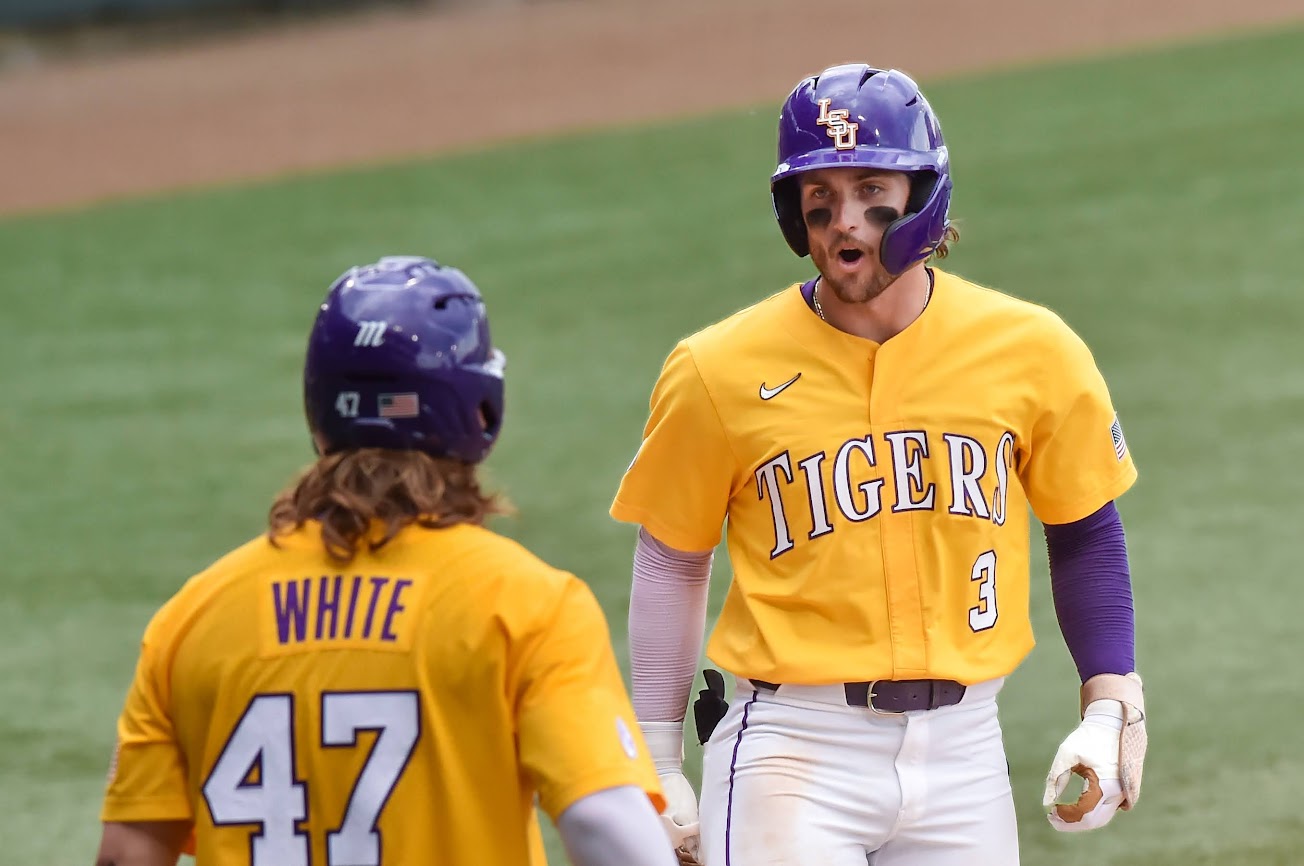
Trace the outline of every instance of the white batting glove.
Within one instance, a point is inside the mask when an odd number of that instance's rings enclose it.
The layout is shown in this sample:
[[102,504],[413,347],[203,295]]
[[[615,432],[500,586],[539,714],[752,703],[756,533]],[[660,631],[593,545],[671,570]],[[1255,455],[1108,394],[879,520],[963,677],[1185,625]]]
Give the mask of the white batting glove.
[[667,803],[666,809],[660,814],[663,826],[681,862],[687,864],[700,863],[700,831],[697,796],[682,771],[683,753],[683,722],[652,722],[640,722],[645,741],[658,772]]
[[[1087,706],[1082,722],[1061,744],[1046,779],[1043,806],[1049,809],[1048,820],[1053,828],[1062,832],[1075,832],[1099,828],[1108,823],[1123,802],[1124,798],[1119,763],[1121,733],[1124,726],[1124,706],[1118,700],[1097,700]],[[1056,804],[1057,799],[1064,791],[1074,772],[1083,777],[1087,784],[1079,800],[1072,804]]]

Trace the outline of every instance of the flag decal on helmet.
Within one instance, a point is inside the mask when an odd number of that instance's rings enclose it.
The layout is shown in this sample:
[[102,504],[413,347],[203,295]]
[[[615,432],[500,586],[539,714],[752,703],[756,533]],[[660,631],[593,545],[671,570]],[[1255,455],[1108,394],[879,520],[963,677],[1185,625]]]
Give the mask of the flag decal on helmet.
[[818,101],[820,112],[816,121],[818,125],[826,127],[827,135],[834,140],[834,147],[839,150],[847,150],[854,149],[857,145],[857,132],[859,124],[849,121],[849,110],[845,109],[830,110],[831,99],[825,98]]
[[419,399],[417,394],[413,392],[385,394],[378,395],[378,414],[380,418],[414,418],[420,415]]

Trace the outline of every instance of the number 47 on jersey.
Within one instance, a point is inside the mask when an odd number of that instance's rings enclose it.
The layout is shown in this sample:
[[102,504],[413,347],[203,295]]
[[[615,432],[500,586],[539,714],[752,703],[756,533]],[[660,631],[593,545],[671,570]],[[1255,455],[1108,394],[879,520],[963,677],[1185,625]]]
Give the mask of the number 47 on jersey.
[[[256,694],[238,722],[201,789],[215,826],[251,826],[250,866],[310,866],[309,835],[296,827],[309,818],[305,782],[297,777],[293,694]],[[377,827],[382,811],[410,759],[420,735],[420,703],[415,691],[329,692],[321,694],[321,729],[318,742],[297,744],[311,748],[357,748],[359,731],[372,731],[378,736],[355,783],[343,816],[317,816],[338,829],[326,833],[327,866],[381,866],[381,835]]]

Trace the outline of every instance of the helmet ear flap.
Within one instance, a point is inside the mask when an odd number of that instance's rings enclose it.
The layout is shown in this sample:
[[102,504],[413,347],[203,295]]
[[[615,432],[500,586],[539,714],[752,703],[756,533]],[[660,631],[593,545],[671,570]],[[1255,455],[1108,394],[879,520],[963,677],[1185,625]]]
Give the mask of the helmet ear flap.
[[942,177],[934,175],[930,184],[912,184],[912,200],[916,187],[928,189],[928,195],[919,207],[891,224],[885,231],[880,246],[880,259],[885,269],[893,275],[898,275],[914,264],[928,258],[941,243],[950,224],[948,217],[952,183],[949,175]]
[[809,240],[805,223],[801,210],[799,180],[795,175],[781,180],[775,183],[772,190],[773,207],[777,221],[786,240],[790,247],[798,256],[803,257],[809,255]]

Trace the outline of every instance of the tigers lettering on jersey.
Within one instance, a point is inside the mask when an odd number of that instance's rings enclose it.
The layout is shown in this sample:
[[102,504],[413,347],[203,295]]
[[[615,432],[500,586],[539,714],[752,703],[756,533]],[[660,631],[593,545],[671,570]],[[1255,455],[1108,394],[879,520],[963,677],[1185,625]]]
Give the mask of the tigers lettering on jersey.
[[[930,463],[941,461],[945,468],[939,471],[946,511],[951,515],[988,520],[998,526],[1004,525],[1008,507],[1009,473],[1014,461],[1014,434],[1006,430],[989,450],[976,438],[954,433],[940,434],[946,445],[945,456],[933,455],[927,430],[885,432],[882,437],[891,461],[883,467],[892,477],[890,508],[893,513],[937,510],[937,481],[931,480]],[[812,523],[806,538],[812,541],[835,531],[831,506],[848,522],[857,523],[875,517],[883,510],[886,479],[880,472],[873,435],[848,440],[836,450],[832,463],[832,498],[828,494],[824,476],[825,450],[796,461],[801,479],[793,474],[791,454],[786,450],[763,463],[754,473],[759,498],[769,502],[774,526],[774,541],[770,556],[774,559],[796,547],[781,489],[794,483],[802,486]],[[990,481],[990,492],[984,493],[982,482]]]

